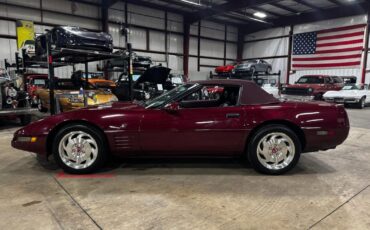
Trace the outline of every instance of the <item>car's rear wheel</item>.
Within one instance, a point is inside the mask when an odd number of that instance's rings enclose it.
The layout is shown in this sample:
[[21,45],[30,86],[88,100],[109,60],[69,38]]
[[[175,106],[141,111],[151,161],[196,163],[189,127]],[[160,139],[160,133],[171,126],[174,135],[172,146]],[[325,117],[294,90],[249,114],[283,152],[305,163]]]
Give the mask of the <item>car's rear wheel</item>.
[[364,108],[366,104],[365,97],[362,97],[358,103],[357,107],[361,109],[363,109]]
[[107,156],[104,138],[99,130],[95,129],[95,128],[83,125],[68,125],[60,130],[57,134],[53,143],[53,152],[55,160],[64,171],[75,174],[84,174],[93,172],[102,167],[106,160]]
[[297,163],[300,157],[301,149],[301,142],[295,133],[287,127],[282,125],[268,125],[257,131],[252,138],[248,148],[248,157],[249,161],[255,170],[264,174],[279,175],[291,170]]

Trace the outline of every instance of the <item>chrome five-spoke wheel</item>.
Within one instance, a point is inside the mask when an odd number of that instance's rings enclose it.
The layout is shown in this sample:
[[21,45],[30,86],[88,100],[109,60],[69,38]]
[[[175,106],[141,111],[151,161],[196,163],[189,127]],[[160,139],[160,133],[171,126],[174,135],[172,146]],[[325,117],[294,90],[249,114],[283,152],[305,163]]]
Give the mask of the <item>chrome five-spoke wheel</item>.
[[259,141],[257,149],[257,156],[260,163],[265,167],[269,169],[276,170],[282,169],[286,167],[291,163],[294,158],[295,152],[295,147],[292,139],[287,135],[283,133],[278,132],[274,132],[266,135]]
[[263,173],[276,175],[285,173],[294,167],[297,163],[300,157],[301,149],[302,148],[301,141],[296,132],[300,131],[293,131],[291,128],[284,125],[276,124],[272,124],[270,125],[266,125],[255,132],[248,146],[248,152],[247,152],[249,161],[254,168],[256,170]]
[[87,125],[70,124],[60,129],[57,133],[53,142],[53,151],[54,157],[59,166],[63,168],[63,170],[69,173],[75,173],[80,174],[93,172],[102,167],[105,162],[107,157],[105,137],[103,132],[91,126]]
[[90,135],[82,131],[75,131],[68,133],[63,137],[59,143],[59,147],[58,149],[59,155],[62,161],[68,166],[74,169],[81,169],[86,168],[93,164],[97,157],[98,152],[98,148],[97,143],[94,138]]

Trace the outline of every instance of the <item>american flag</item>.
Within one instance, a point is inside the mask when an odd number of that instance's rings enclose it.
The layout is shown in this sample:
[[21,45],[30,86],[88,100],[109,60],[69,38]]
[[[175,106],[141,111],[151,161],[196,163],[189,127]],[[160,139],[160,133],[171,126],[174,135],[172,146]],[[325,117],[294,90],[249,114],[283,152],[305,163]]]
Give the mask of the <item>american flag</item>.
[[321,68],[334,68],[347,67],[345,68],[358,67],[361,65],[361,59],[364,42],[365,23],[360,25],[355,25],[335,28],[293,35],[292,68],[294,70]]

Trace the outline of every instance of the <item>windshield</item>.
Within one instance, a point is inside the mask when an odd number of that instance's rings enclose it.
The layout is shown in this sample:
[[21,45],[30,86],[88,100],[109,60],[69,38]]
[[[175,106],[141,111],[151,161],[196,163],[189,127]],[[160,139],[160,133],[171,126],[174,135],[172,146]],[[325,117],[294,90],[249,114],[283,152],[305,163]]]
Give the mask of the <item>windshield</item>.
[[187,85],[182,85],[175,88],[165,93],[160,96],[146,102],[145,103],[145,107],[148,108],[156,108],[165,104],[174,99],[180,95],[198,86],[200,84],[185,84]]
[[26,45],[35,45],[35,41],[31,40],[27,40],[23,43]]
[[358,90],[362,89],[361,85],[357,85],[353,84],[354,85],[347,85],[342,88],[342,90]]
[[300,78],[299,79],[297,82],[299,84],[324,84],[324,78],[323,78],[316,76],[304,76]]

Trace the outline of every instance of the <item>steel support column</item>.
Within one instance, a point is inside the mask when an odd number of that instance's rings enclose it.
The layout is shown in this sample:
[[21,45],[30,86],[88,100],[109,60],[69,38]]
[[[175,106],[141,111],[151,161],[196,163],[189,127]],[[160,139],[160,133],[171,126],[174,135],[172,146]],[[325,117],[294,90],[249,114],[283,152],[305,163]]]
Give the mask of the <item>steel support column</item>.
[[188,77],[189,71],[189,49],[190,31],[190,25],[185,19],[184,25],[184,29],[183,46],[183,67],[184,75],[187,81],[190,78]]
[[238,28],[238,32],[237,49],[237,56],[236,58],[238,63],[242,61],[243,57],[244,41],[244,30],[240,27]]
[[289,37],[288,54],[287,67],[286,78],[286,82],[284,83],[289,84],[290,75],[291,67],[291,59],[292,53],[293,37],[293,31],[294,27],[292,24],[290,27],[289,33]]
[[366,75],[367,63],[369,52],[369,41],[370,23],[370,7],[368,7],[367,24],[365,32],[366,32],[365,37],[364,49],[363,60],[362,72],[361,83],[365,83]]
[[200,40],[201,32],[201,21],[199,21],[198,24],[198,30],[197,45],[197,71],[200,72],[200,46],[201,38]]

